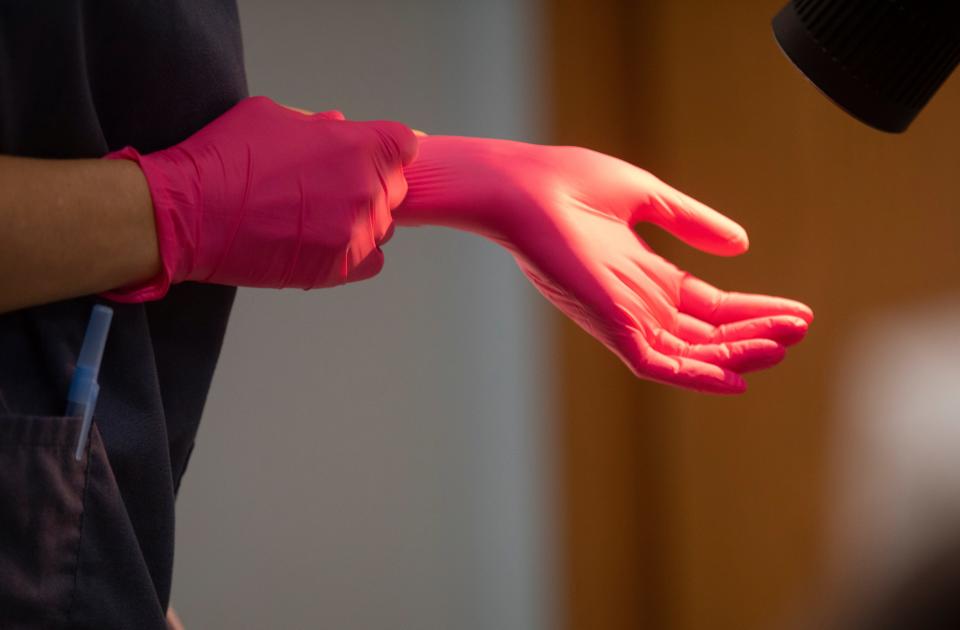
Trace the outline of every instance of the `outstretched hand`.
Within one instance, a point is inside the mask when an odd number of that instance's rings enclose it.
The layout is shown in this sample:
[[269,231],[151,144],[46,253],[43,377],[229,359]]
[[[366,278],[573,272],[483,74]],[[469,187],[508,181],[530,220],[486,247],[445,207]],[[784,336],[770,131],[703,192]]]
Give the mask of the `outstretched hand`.
[[746,390],[743,373],[772,366],[784,358],[786,347],[802,339],[814,314],[806,305],[784,298],[722,291],[680,269],[657,254],[632,230],[638,222],[651,222],[698,249],[725,257],[747,251],[748,237],[738,224],[669,186],[643,170],[615,158],[582,148],[544,146],[497,140],[442,136],[423,136],[417,160],[404,169],[409,186],[407,197],[393,213],[397,225],[443,225],[482,234],[509,249],[528,278],[549,301],[619,356],[639,377],[702,391],[732,394]]

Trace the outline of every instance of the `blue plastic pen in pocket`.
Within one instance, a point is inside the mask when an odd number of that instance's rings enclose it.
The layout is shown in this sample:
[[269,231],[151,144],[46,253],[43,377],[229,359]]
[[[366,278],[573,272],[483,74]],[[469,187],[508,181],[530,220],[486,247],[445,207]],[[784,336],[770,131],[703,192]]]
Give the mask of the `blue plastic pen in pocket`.
[[109,328],[112,320],[113,309],[102,305],[94,305],[92,313],[84,337],[74,373],[69,388],[66,415],[82,417],[81,429],[75,452],[75,460],[80,461],[88,439],[94,410],[99,392],[98,375]]

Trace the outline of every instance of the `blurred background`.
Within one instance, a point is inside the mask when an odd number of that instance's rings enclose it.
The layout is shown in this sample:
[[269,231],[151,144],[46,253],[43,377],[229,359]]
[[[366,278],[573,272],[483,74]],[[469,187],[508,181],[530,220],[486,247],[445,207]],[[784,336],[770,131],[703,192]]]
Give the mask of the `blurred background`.
[[349,118],[394,118],[427,131],[589,146],[631,161],[735,218],[751,232],[752,251],[739,259],[712,259],[647,228],[640,231],[665,257],[724,288],[791,296],[811,304],[818,315],[807,339],[776,369],[754,376],[744,397],[713,398],[638,381],[596,342],[552,313],[497,246],[451,231],[423,228],[399,233],[388,246],[386,270],[371,282],[314,293],[241,290],[191,466],[180,493],[174,602],[189,628],[639,629],[678,630],[843,627],[889,595],[960,540],[960,151],[960,81],[951,78],[906,134],[894,137],[864,128],[818,94],[777,50],[768,24],[784,0],[713,3],[696,0],[423,0],[240,1],[251,91],[314,110],[341,108]]

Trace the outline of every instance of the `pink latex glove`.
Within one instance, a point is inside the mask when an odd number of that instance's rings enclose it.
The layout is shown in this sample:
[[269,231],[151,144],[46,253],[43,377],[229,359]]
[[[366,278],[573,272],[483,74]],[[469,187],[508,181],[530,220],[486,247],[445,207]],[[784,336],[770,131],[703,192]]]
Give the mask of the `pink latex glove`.
[[239,286],[320,288],[368,278],[380,272],[384,258],[379,246],[392,231],[391,212],[404,197],[407,187],[401,168],[416,156],[417,139],[407,127],[395,122],[351,122],[336,112],[313,114],[281,106],[262,96],[245,99],[183,142],[168,149],[142,156],[130,146],[105,157],[137,161],[146,176],[154,207],[162,270],[159,276],[142,285],[109,292],[106,296],[119,301],[133,302],[162,298],[170,284],[188,280]]
[[397,225],[443,225],[482,234],[510,250],[525,274],[546,298],[615,353],[640,377],[707,392],[740,393],[747,387],[741,373],[774,365],[784,357],[785,347],[802,339],[813,316],[809,307],[784,298],[724,292],[688,274],[653,252],[631,227],[641,221],[653,222],[692,246],[717,255],[736,255],[748,250],[747,233],[736,223],[626,162],[582,148],[544,146],[497,140],[443,136],[422,136],[418,159],[405,170],[410,191],[394,215]]

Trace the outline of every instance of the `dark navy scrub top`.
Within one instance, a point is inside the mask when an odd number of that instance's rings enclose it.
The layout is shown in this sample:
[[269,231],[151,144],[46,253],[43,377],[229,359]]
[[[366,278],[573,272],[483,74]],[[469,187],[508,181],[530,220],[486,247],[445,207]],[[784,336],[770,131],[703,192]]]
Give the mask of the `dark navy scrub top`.
[[[68,385],[92,305],[103,299],[88,297],[0,314],[0,628],[161,629],[169,602],[174,544],[174,498],[191,451],[236,289],[228,287],[187,283],[173,287],[162,301],[133,305],[111,304],[115,311],[102,366],[94,433],[82,462],[74,462],[70,450],[77,437],[78,419],[63,417]],[[237,8],[233,0],[0,0],[0,154],[49,158],[93,158],[130,144],[145,153],[176,144],[247,95]]]

